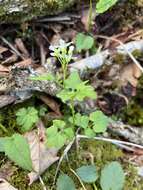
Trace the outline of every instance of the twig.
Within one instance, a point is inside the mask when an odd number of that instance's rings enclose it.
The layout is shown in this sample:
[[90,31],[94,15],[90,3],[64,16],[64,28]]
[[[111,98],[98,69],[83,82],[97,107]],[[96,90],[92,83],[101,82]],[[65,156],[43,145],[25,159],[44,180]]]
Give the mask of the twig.
[[25,59],[21,54],[9,41],[4,38],[5,37],[0,36],[1,40],[7,45],[20,57],[24,60]]
[[53,186],[55,184],[57,176],[61,163],[63,159],[67,154],[68,152],[71,148],[75,140],[75,137],[66,147],[58,163],[58,166],[57,166],[54,178]]
[[101,140],[106,142],[110,142],[114,144],[118,144],[125,145],[138,148],[143,149],[143,146],[133,143],[123,141],[119,140],[106,138],[102,137],[90,137],[82,135],[77,135],[77,138],[82,139],[82,138],[89,139]]
[[128,50],[124,44],[125,43],[123,43],[119,40],[113,37],[109,37],[102,35],[95,35],[95,37],[101,38],[114,41],[118,43],[122,46],[129,56],[139,69],[143,72],[143,68],[140,64],[135,58],[132,54],[132,53],[128,51]]
[[43,188],[43,190],[47,190],[47,189],[40,175],[39,178],[41,184]]
[[84,190],[87,190],[84,185],[80,178],[75,171],[71,168],[70,167],[70,171],[76,176],[79,181],[81,185]]

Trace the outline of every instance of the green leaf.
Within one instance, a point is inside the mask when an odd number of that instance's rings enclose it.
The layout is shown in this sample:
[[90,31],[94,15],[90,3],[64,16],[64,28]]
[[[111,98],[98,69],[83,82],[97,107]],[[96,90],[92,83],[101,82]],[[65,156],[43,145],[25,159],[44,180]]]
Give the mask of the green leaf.
[[76,172],[81,179],[83,181],[87,183],[93,183],[97,180],[98,176],[96,169],[97,168],[93,165],[86,165],[88,166],[83,166],[77,169]]
[[94,123],[93,128],[96,133],[98,133],[105,132],[109,123],[109,118],[103,114],[104,113],[100,111],[96,111],[90,114],[90,120],[93,121],[93,125]]
[[67,128],[65,129],[64,130],[64,134],[66,135],[67,139],[72,140],[74,136],[74,132],[72,128]]
[[53,126],[59,129],[61,128],[62,130],[64,128],[66,124],[65,123],[64,121],[60,120],[53,120]]
[[122,168],[120,164],[121,163],[116,162],[112,162],[110,163],[104,167],[102,171],[101,170],[101,175],[100,184],[102,188],[102,190],[122,190],[123,188],[124,183],[125,179],[125,176]]
[[87,128],[84,130],[84,134],[89,137],[95,137],[96,134],[95,134],[94,130],[90,128]]
[[76,72],[72,72],[69,77],[65,80],[65,88],[70,89],[76,89],[76,86],[82,82],[79,76],[78,72],[74,71]]
[[46,80],[51,81],[55,81],[55,76],[49,73],[47,74],[42,75],[28,78],[31,80],[40,81],[45,81]]
[[57,135],[58,131],[59,130],[55,127],[54,126],[47,128],[46,133],[48,137],[52,137],[56,135]]
[[15,134],[11,137],[7,138],[7,139],[4,144],[4,146],[5,154],[13,161],[19,166],[22,167],[22,168],[27,170],[32,171],[32,163],[31,159],[30,150],[29,146],[26,140],[23,136],[18,134]]
[[21,128],[23,132],[29,131],[38,120],[39,119],[38,116],[38,111],[33,107],[29,107],[27,108],[23,108],[19,109],[17,113],[16,114],[17,118],[16,120],[19,125],[23,127]]
[[79,76],[78,72],[74,72],[68,77],[69,78],[65,80],[65,89],[61,90],[57,95],[57,97],[61,98],[64,103],[67,101],[72,100],[83,101],[85,97],[87,97],[91,98],[96,99],[96,93],[93,88],[92,86],[85,84],[89,81],[86,81],[82,82]]
[[99,1],[96,5],[96,12],[98,13],[102,13],[106,12],[109,8],[116,4],[118,0],[99,0]]
[[47,137],[47,143],[48,147],[53,147],[60,148],[64,145],[66,141],[72,139],[74,136],[74,132],[72,128],[65,128],[66,126],[65,122],[61,120],[54,120],[53,122],[53,126],[49,127],[46,131]]
[[62,90],[57,94],[58,99],[59,98],[65,103],[70,100],[75,96],[75,92],[71,91],[69,91],[66,89]]
[[7,139],[10,139],[6,137],[1,137],[0,140],[0,152],[5,152],[5,147],[4,149],[5,146],[5,141],[6,143]]
[[68,175],[64,174],[63,174],[61,175],[60,175],[57,181],[57,190],[76,190],[75,185],[73,181]]
[[41,105],[39,109],[39,116],[42,116],[40,117],[45,116],[46,112],[47,112],[47,108],[46,107]]
[[[87,116],[83,116],[79,113],[78,112],[75,116],[75,125],[84,129],[88,127],[89,119],[89,117]],[[70,116],[69,120],[72,124],[73,122],[73,118],[71,117]]]
[[83,101],[84,99],[84,98],[88,97],[89,98],[96,99],[97,96],[96,93],[91,85],[86,85],[87,81],[86,81],[84,82],[83,82],[77,85],[76,90],[77,90],[76,94],[75,99],[79,101]]
[[64,146],[64,145],[66,141],[66,136],[60,133],[58,133],[54,136],[50,136],[49,139],[47,136],[47,145],[48,147],[59,148],[59,149]]
[[83,33],[78,33],[76,37],[76,48],[78,52],[81,52],[83,50],[87,50],[91,49],[94,44],[94,38],[88,35],[84,35]]

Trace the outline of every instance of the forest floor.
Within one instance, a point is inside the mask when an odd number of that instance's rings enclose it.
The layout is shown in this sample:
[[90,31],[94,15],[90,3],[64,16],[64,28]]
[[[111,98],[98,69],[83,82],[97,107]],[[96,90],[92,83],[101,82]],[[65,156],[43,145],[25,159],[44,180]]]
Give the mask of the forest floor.
[[[143,78],[142,74],[143,68],[143,5],[138,5],[132,2],[126,2],[118,3],[103,14],[95,15],[95,8],[88,5],[77,5],[59,15],[53,16],[48,16],[21,23],[6,23],[0,24],[0,190],[44,190],[48,189],[69,190],[79,189],[90,190],[92,189],[97,190],[143,190],[143,144],[142,140],[143,136]],[[83,101],[73,101],[75,107],[73,112],[71,101],[69,97],[73,87],[73,93],[78,90],[74,87],[79,82],[79,78],[75,74],[64,83],[60,59],[58,61],[51,53],[51,49],[56,47],[67,48],[67,54],[70,47],[74,47],[72,58],[69,62],[67,70],[67,77],[74,70],[79,71],[80,77],[83,81],[87,81],[94,91],[89,97],[98,96],[94,99],[85,97]],[[65,124],[68,130],[72,124],[78,128],[73,128],[76,136],[72,136],[72,132],[67,134],[72,137],[62,144],[65,136],[59,137],[55,131],[51,131],[52,135],[48,129],[54,126],[54,120],[59,121],[55,125],[58,132],[65,133]],[[89,127],[94,122],[103,128],[96,131],[85,130],[86,120],[88,120]],[[58,87],[53,82],[47,73],[53,73],[57,76],[56,80],[60,81]],[[87,168],[78,175],[78,171],[81,166],[92,166],[92,169]],[[62,88],[68,93],[60,96],[58,88]],[[29,170],[31,162],[28,159],[28,154],[30,154],[34,171]],[[74,113],[82,115],[79,120],[73,117]],[[106,175],[107,182],[103,180],[108,165],[110,167]],[[95,122],[91,113],[98,113]],[[56,46],[62,38],[67,44],[62,41],[60,46]],[[78,100],[87,92],[82,91]],[[105,127],[107,118],[109,122]],[[51,134],[51,139],[46,137]],[[49,147],[49,144],[56,147]],[[65,85],[70,85],[67,89]],[[71,78],[75,75],[76,79]],[[74,119],[71,121],[71,115]],[[111,167],[115,164],[115,168]]]

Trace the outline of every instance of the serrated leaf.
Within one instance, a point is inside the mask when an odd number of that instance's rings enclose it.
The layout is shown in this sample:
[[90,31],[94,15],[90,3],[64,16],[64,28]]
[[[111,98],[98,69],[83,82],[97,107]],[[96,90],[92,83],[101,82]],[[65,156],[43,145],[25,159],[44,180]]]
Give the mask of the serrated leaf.
[[116,4],[118,0],[99,0],[99,1],[96,5],[96,12],[98,13],[102,13],[106,12],[109,8]]
[[84,35],[83,33],[78,33],[76,37],[76,48],[78,52],[81,52],[83,50],[87,50],[91,49],[94,44],[94,38],[88,35]]
[[59,148],[63,147],[67,139],[65,135],[59,132],[57,133],[56,134],[51,136],[47,136],[47,146],[50,147]]
[[65,88],[70,89],[76,89],[76,86],[82,82],[79,76],[78,72],[72,72],[69,77],[65,80]]
[[60,120],[53,120],[53,126],[59,129],[61,128],[61,129],[65,127],[65,125],[66,125],[64,121]]
[[102,171],[101,170],[101,175],[100,184],[102,188],[102,190],[122,190],[123,188],[125,177],[123,170],[120,164],[121,163],[116,162],[112,162],[110,163],[104,167]]
[[93,88],[92,86],[88,85],[87,84],[88,81],[86,81],[82,82],[80,79],[78,72],[74,72],[68,77],[69,78],[65,80],[65,89],[61,90],[58,94],[57,97],[61,98],[64,103],[67,101],[72,100],[83,101],[84,99],[84,98],[88,97],[94,99],[96,99],[96,93]]
[[31,171],[32,171],[32,164],[30,152],[29,146],[26,140],[23,136],[18,134],[15,134],[11,137],[7,138],[6,142],[5,140],[4,146],[5,154],[13,161],[19,166],[23,168],[24,169]]
[[70,100],[75,96],[75,92],[71,91],[69,91],[66,89],[62,90],[57,94],[57,97],[61,99],[65,104],[66,102],[66,101]]
[[33,124],[35,124],[38,120],[39,119],[38,115],[38,111],[33,107],[29,107],[27,108],[23,108],[19,109],[17,113],[16,114],[17,118],[16,120],[19,125],[23,127],[21,128],[23,132],[29,131],[33,126]]
[[94,90],[92,86],[88,85],[85,84],[86,80],[85,82],[83,82],[77,85],[76,90],[77,90],[76,94],[75,99],[79,101],[83,101],[84,99],[84,98],[88,97],[89,98],[96,99],[97,96],[95,91]]
[[88,166],[83,166],[77,169],[76,172],[81,179],[83,181],[87,183],[93,183],[97,180],[98,176],[98,174],[96,170],[96,167],[93,165],[86,165]]
[[[83,116],[79,113],[78,112],[75,116],[75,125],[84,129],[88,127],[89,119],[89,117],[87,116]],[[69,120],[72,124],[73,122],[73,118],[71,117],[70,116]]]
[[100,111],[96,111],[90,114],[90,120],[93,121],[93,128],[96,133],[98,133],[105,132],[109,123],[109,118],[106,116]]
[[87,128],[84,130],[84,134],[89,137],[95,137],[95,133],[93,129],[89,128]]
[[55,189],[60,190],[76,190],[75,185],[73,181],[68,175],[64,174],[63,174],[61,175],[60,175],[57,181],[57,188]]

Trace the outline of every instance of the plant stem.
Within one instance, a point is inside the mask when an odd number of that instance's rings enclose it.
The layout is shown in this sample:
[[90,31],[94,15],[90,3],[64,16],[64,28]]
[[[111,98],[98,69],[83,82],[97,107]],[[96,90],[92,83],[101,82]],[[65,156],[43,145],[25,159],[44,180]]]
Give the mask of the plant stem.
[[70,106],[72,114],[73,122],[73,127],[75,127],[75,113],[74,104],[74,100],[72,98],[71,103],[71,105]]
[[94,190],[98,190],[95,184],[96,183],[91,184],[93,185]]
[[3,126],[0,122],[0,129],[2,129],[2,131],[6,133],[7,134],[8,134],[8,130],[4,127],[6,126]]
[[[70,171],[76,176],[79,181],[81,185],[84,190],[87,190],[84,185],[80,178],[75,171],[71,168],[70,167]],[[96,190],[97,190],[97,189],[96,188]]]
[[65,86],[65,81],[67,72],[67,68],[66,64],[63,64],[62,68],[63,72],[63,86]]

